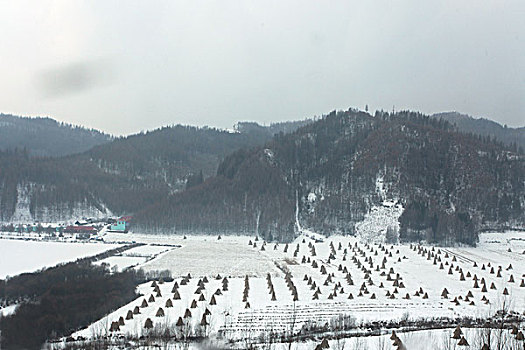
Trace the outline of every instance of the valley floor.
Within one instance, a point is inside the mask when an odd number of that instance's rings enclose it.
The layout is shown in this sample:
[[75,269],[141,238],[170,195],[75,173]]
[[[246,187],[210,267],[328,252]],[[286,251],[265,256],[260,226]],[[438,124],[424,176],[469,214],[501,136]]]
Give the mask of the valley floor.
[[108,244],[84,242],[68,242],[31,240],[28,238],[22,239],[14,235],[3,234],[0,238],[0,279],[4,279],[8,276],[13,276],[27,272],[32,272],[47,267],[51,267],[63,262],[75,261],[76,259],[96,255],[105,251],[121,246],[121,244],[115,243]]
[[[154,258],[129,265],[149,271],[169,270],[175,280],[170,282],[157,282],[158,288],[150,282],[138,286],[140,297],[72,336],[87,339],[124,336],[129,339],[155,334],[200,335],[229,342],[228,346],[243,348],[248,340],[256,344],[272,333],[276,335],[312,331],[316,334],[325,334],[327,330],[351,328],[365,330],[372,327],[390,332],[389,324],[445,319],[449,322],[463,318],[487,319],[503,308],[521,314],[525,311],[525,233],[519,232],[482,234],[479,247],[445,248],[404,244],[393,245],[359,241],[352,237],[333,236],[322,241],[312,234],[302,235],[289,245],[262,242],[246,236],[187,236],[157,236],[107,233],[105,241],[121,242],[127,239],[148,244],[139,248],[156,254]],[[111,323],[119,320],[121,316],[124,321],[117,332],[110,332]],[[128,262],[118,263],[119,257],[111,257],[106,263],[124,266]],[[141,312],[125,319],[136,306]],[[153,329],[143,328],[149,318],[152,322]],[[416,335],[403,332],[407,341]],[[177,326],[180,317],[183,326]]]

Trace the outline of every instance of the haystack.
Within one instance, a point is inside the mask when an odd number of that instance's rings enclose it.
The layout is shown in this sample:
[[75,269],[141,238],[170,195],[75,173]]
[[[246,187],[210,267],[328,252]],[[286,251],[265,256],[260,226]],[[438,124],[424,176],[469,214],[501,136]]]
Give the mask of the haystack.
[[147,329],[152,329],[153,327],[153,323],[151,319],[149,318],[147,318],[145,322],[144,328]]

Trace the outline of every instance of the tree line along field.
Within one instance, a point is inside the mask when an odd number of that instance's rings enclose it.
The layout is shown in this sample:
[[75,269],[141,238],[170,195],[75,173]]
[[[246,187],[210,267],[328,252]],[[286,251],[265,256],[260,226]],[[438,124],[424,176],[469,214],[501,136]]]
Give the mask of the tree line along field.
[[[233,346],[242,348],[248,342],[277,342],[289,335],[321,334],[328,331],[354,332],[403,325],[414,326],[430,319],[449,327],[466,318],[475,325],[490,319],[501,309],[519,319],[525,308],[525,285],[524,276],[525,258],[521,241],[517,239],[507,244],[484,242],[477,248],[445,248],[412,244],[394,245],[378,243],[363,243],[352,237],[333,236],[321,242],[317,236],[301,235],[291,244],[267,243],[252,237],[238,237],[173,239],[183,247],[170,251],[162,256],[170,259],[155,258],[144,266],[163,260],[163,265],[153,265],[172,271],[173,280],[150,281],[137,287],[141,296],[86,328],[73,334],[73,339],[91,339],[161,337],[173,340],[208,336],[233,342]],[[222,273],[213,266],[222,267],[221,261],[229,261],[238,255],[254,259],[245,263],[248,268],[230,269]],[[190,250],[184,253],[186,240]],[[209,267],[207,274],[202,266]]]

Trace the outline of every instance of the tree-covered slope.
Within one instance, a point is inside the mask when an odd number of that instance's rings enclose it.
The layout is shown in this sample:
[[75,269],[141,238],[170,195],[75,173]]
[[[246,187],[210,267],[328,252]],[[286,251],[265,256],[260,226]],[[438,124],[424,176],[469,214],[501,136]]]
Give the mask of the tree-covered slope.
[[509,146],[514,150],[519,150],[523,153],[525,150],[525,127],[514,128],[500,125],[500,124],[494,121],[483,118],[473,118],[473,117],[455,112],[445,112],[432,115],[432,117],[445,120],[452,124],[460,131],[465,133],[469,133],[495,139]]
[[246,133],[232,133],[215,129],[188,127],[178,125],[117,139],[109,143],[97,146],[85,153],[55,158],[35,158],[23,151],[10,151],[0,152],[0,220],[9,221],[14,217],[23,220],[61,220],[82,216],[133,213],[165,198],[170,194],[184,189],[188,178],[195,174],[202,172],[205,178],[215,174],[219,163],[225,156],[240,148],[247,148],[265,143],[270,137],[266,135],[253,135]]
[[[523,225],[525,201],[525,170],[523,157],[512,152],[501,144],[455,131],[449,123],[415,113],[401,112],[396,114],[378,113],[374,116],[361,112],[351,110],[346,112],[334,112],[287,135],[278,135],[264,146],[248,151],[239,151],[226,158],[219,166],[217,176],[188,191],[176,194],[136,215],[136,224],[144,230],[163,231],[204,231],[255,232],[271,239],[291,240],[297,219],[301,225],[329,234],[336,232],[355,233],[357,223],[363,220],[374,206],[381,206],[385,199],[400,203],[405,208],[400,218],[400,239],[426,239],[430,241],[474,243],[480,228]],[[378,189],[378,180],[382,183],[382,188]]]
[[55,157],[84,152],[95,146],[106,143],[112,140],[112,137],[99,131],[57,122],[50,118],[35,118],[21,117],[4,114],[0,114],[0,150],[5,150],[26,149],[30,155],[37,156],[46,156]]

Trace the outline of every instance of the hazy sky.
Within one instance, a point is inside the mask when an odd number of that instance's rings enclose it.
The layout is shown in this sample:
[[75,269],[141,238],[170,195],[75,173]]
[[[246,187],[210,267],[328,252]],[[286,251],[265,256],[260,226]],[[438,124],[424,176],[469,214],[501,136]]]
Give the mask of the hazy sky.
[[268,1],[92,1],[7,1],[0,1],[0,112],[22,115],[45,116],[118,134],[125,134],[176,123],[230,127],[238,120],[254,120],[262,123],[304,118],[350,107],[377,109],[413,109],[428,113],[454,110],[491,119],[513,126],[525,126],[525,0],[366,1]]

